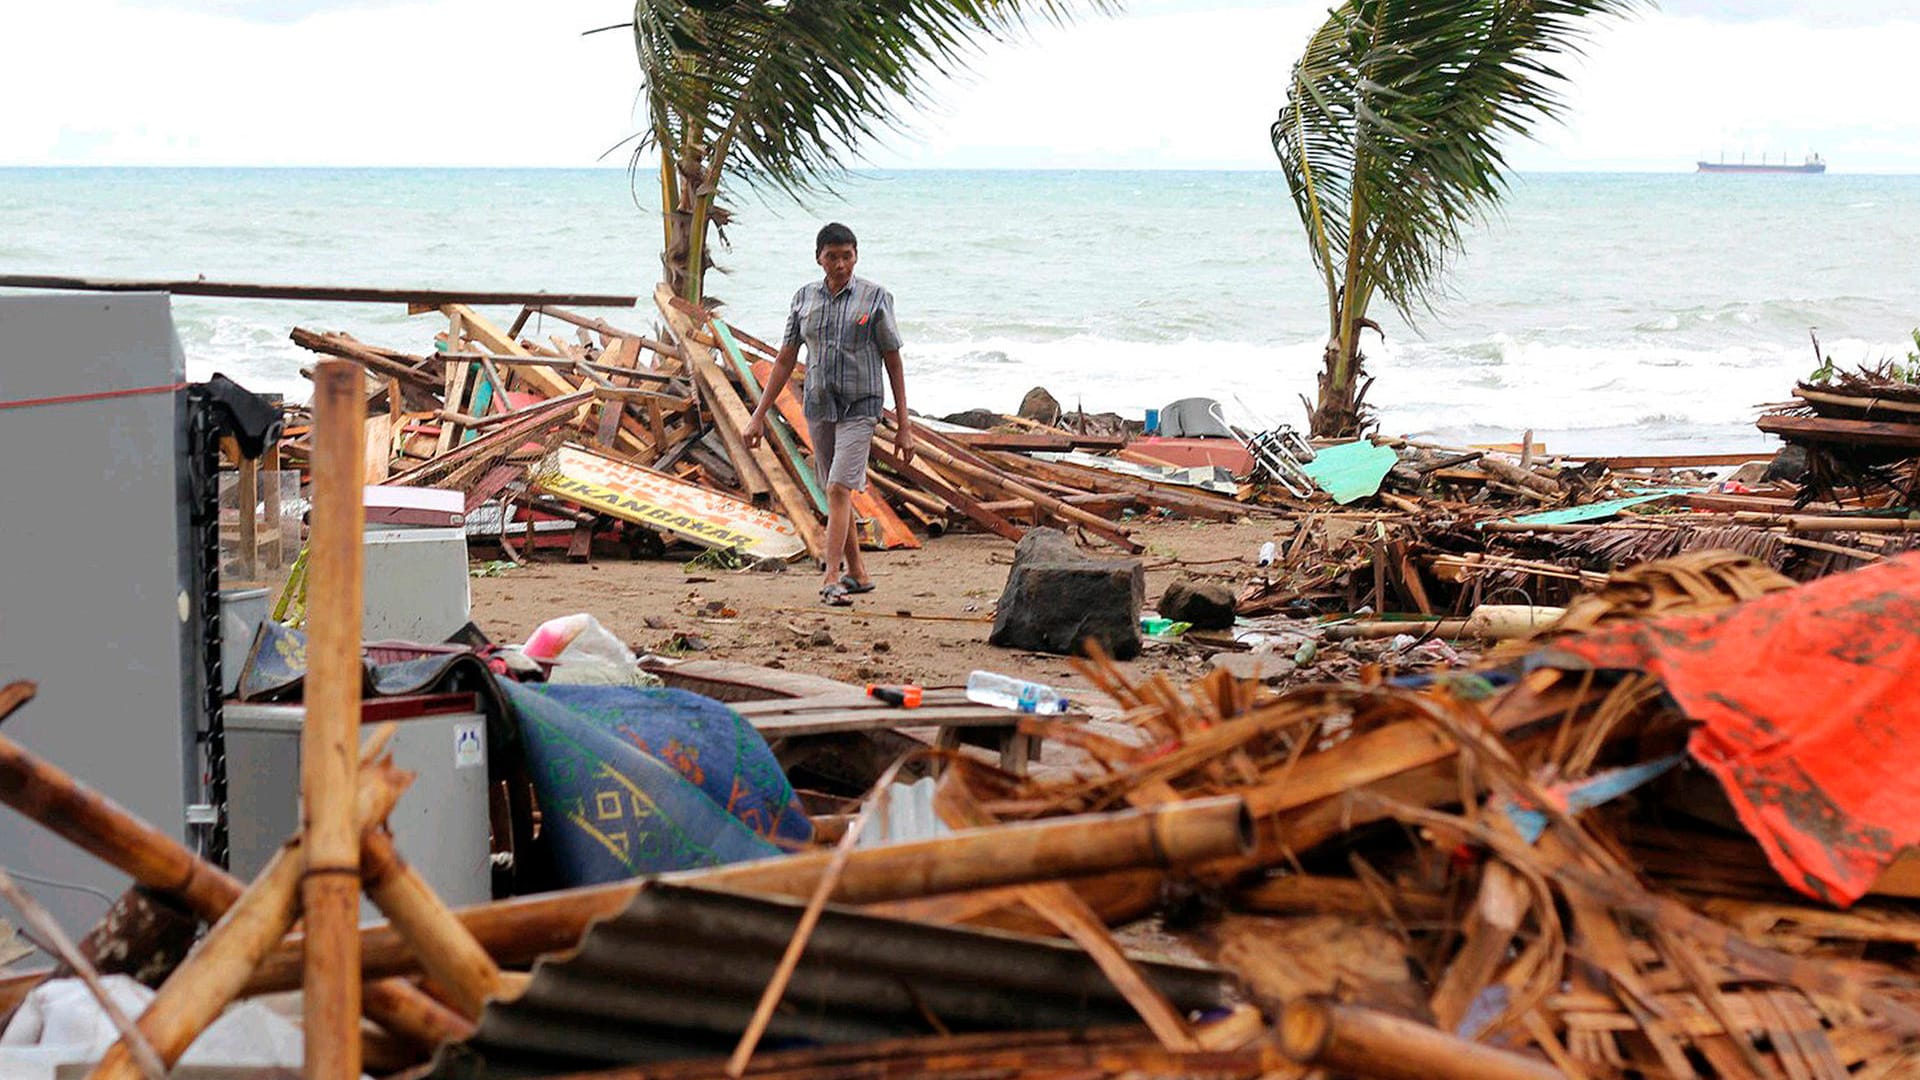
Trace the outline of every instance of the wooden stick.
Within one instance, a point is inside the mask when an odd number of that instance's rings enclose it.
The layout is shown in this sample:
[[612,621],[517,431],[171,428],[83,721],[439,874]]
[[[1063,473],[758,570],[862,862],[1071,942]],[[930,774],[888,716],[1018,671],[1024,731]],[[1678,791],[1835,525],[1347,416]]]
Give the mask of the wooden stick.
[[308,1080],[357,1080],[361,1073],[358,929],[360,832],[354,820],[353,801],[361,697],[362,583],[364,508],[362,494],[363,446],[358,370],[345,362],[325,361],[316,370],[314,401],[313,507],[308,574],[310,600],[308,658],[301,750],[304,858],[301,893],[307,931],[304,984],[305,1064]]
[[1286,1005],[1278,1027],[1281,1050],[1293,1061],[1381,1080],[1561,1080],[1562,1074],[1546,1062],[1456,1038],[1424,1024],[1361,1007],[1314,999],[1298,999]]
[[318,286],[207,281],[203,279],[169,280],[140,280],[42,275],[0,275],[0,286],[26,288],[113,292],[132,291],[241,298],[354,302],[392,302],[431,306],[455,301],[483,305],[524,304],[537,306],[554,303],[585,307],[633,307],[638,300],[636,296],[607,294],[415,289],[348,286]]
[[[172,1066],[199,1035],[239,993],[253,971],[292,925],[300,903],[300,888],[309,868],[301,837],[289,840],[183,964],[170,976],[137,1024],[167,1066]],[[349,811],[356,823],[385,820],[412,777],[384,761],[361,771],[357,790],[351,793]],[[133,1080],[137,1075],[125,1039],[114,1044],[91,1075],[90,1080]],[[359,1014],[356,993],[352,1036],[357,1058]],[[307,1042],[321,1037],[309,1026]]]
[[1746,525],[1785,526],[1790,533],[1823,532],[1894,533],[1920,532],[1920,519],[1911,518],[1819,516],[1741,512],[1733,515],[1733,523]]
[[374,828],[362,836],[361,865],[367,893],[420,959],[427,975],[453,998],[453,1003],[467,1018],[477,1020],[486,1001],[500,992],[500,968],[419,875],[398,853],[389,833]]
[[[940,838],[854,851],[831,899],[859,905],[1046,880],[1092,876],[1116,870],[1149,867],[1181,868],[1233,856],[1246,850],[1250,826],[1242,801],[1232,796],[1187,801],[1154,808],[1060,818],[958,832]],[[644,880],[575,889],[473,906],[454,912],[499,964],[526,964],[546,953],[572,948],[593,921],[620,913],[644,887]],[[790,897],[808,897],[831,857],[831,852],[813,852],[712,869],[664,875],[661,879]],[[373,925],[361,934],[366,971],[391,976],[416,971],[419,964],[391,926]],[[300,941],[294,938],[277,950],[249,985],[249,993],[277,992],[298,986]]]
[[82,981],[127,1045],[132,1059],[144,1080],[166,1080],[167,1067],[133,1022],[115,1002],[102,983],[98,972],[76,945],[70,940],[51,913],[18,887],[4,870],[0,870],[0,893],[21,915],[23,919]]
[[978,481],[1011,497],[1025,499],[1061,520],[1073,522],[1129,552],[1144,551],[1143,545],[1105,519],[1041,492],[993,468],[977,466],[942,448],[922,430],[918,452],[950,470]]

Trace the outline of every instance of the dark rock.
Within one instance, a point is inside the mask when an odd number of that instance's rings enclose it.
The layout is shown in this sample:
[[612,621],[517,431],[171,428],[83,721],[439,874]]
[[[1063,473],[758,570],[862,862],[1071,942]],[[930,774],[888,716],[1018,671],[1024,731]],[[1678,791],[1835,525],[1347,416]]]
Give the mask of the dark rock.
[[990,430],[1005,422],[1005,418],[999,413],[985,409],[974,409],[952,414],[941,418],[943,422],[981,430]]
[[871,651],[877,654],[881,654],[890,652],[891,647],[889,642],[884,640],[872,642]]
[[1223,585],[1182,577],[1169,585],[1158,602],[1157,609],[1161,616],[1179,622],[1189,622],[1196,630],[1227,629],[1233,625],[1238,603],[1233,592]]
[[823,628],[815,630],[809,640],[809,644],[818,647],[827,647],[835,644],[834,639],[829,631]]
[[1035,387],[1026,394],[1021,403],[1018,414],[1022,418],[1049,425],[1057,424],[1062,414],[1062,409],[1058,401],[1044,387]]
[[1031,529],[1017,546],[1007,583],[999,600],[990,644],[1063,655],[1083,652],[1083,642],[1090,638],[1116,659],[1131,659],[1141,651],[1139,616],[1144,599],[1145,577],[1141,560],[1129,558],[1100,558],[1081,553],[1062,532],[1046,528]]
[[1804,447],[1790,444],[1779,449],[1763,476],[1765,481],[1785,481],[1793,483],[1801,483],[1807,477],[1810,467],[1807,451]]

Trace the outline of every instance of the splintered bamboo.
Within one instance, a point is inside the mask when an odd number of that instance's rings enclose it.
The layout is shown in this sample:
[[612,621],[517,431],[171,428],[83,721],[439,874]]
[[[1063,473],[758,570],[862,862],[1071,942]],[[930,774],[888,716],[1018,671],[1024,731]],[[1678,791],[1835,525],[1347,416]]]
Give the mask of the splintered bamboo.
[[[1095,876],[1119,870],[1153,867],[1179,869],[1243,853],[1249,848],[1251,825],[1242,800],[1228,795],[1154,807],[965,830],[936,839],[857,850],[849,858],[831,899],[838,903],[860,905],[1033,882]],[[529,963],[543,954],[573,948],[592,922],[621,913],[645,885],[643,880],[564,891],[458,909],[454,913],[498,964]],[[663,876],[660,880],[805,899],[831,859],[831,852],[818,852]],[[415,972],[419,963],[392,926],[374,924],[362,932],[363,963],[368,974],[393,975]],[[277,992],[298,986],[300,943],[296,938],[270,956],[249,985],[249,993]]]
[[399,855],[389,834],[376,828],[363,835],[362,867],[367,893],[420,959],[426,974],[450,996],[454,1005],[470,1019],[477,1019],[485,1002],[500,991],[500,971],[495,963],[422,878]]
[[1562,1080],[1562,1072],[1543,1061],[1460,1039],[1423,1024],[1362,1007],[1315,999],[1299,999],[1286,1005],[1279,1026],[1280,1048],[1292,1061],[1381,1080]]
[[364,409],[358,369],[344,361],[325,361],[316,369],[314,400],[313,516],[309,543],[309,633],[301,750],[304,865],[301,892],[307,943],[304,966],[305,1067],[308,1080],[354,1080],[361,1074],[358,927],[360,850],[353,804],[361,699],[362,577],[364,514],[362,490]]
[[[170,897],[209,924],[218,921],[243,894],[243,883],[103,796],[87,788],[65,772],[0,735],[0,801],[135,880],[137,884]],[[391,1031],[428,1047],[442,1040],[442,1028],[414,1023],[416,1017],[428,1014],[433,1004],[420,990],[398,979],[381,984],[381,995],[368,997],[366,1015]],[[0,709],[10,700],[30,696],[31,684],[15,683],[0,692]]]
[[204,921],[216,921],[240,894],[242,885],[224,871],[194,855],[173,837],[159,831],[6,737],[0,735],[0,801],[129,876],[139,884],[175,897]]
[[[170,1068],[200,1034],[238,994],[260,962],[291,927],[300,904],[300,886],[309,866],[300,837],[285,844],[226,914],[165,983],[137,1022],[140,1031]],[[348,788],[349,823],[368,823],[385,819],[413,777],[383,762],[360,770],[358,786]],[[140,1075],[123,1040],[112,1046],[91,1075],[90,1080],[134,1080]],[[359,1020],[357,997],[351,1016],[356,1049]],[[307,1042],[318,1037],[309,1027]]]

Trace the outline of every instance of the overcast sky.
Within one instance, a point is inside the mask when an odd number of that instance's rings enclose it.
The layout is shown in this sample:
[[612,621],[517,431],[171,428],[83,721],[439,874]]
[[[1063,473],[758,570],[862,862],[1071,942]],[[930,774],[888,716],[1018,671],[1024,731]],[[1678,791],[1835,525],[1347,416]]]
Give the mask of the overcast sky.
[[[580,31],[630,17],[622,0],[130,0],[6,1],[0,16],[9,55],[0,75],[0,164],[589,166],[636,127],[631,38],[619,31],[582,38]],[[1920,55],[1920,0],[1668,0],[1663,8],[1603,29],[1577,71],[1570,121],[1509,155],[1519,169],[1687,170],[1697,156],[1823,153],[1837,171],[1920,172],[1920,119],[1911,80]],[[943,89],[940,108],[915,122],[916,134],[870,150],[873,164],[890,167],[1273,168],[1266,130],[1283,99],[1285,73],[1330,0],[1133,0],[1127,14],[1039,32],[1026,44],[991,47],[968,78]]]

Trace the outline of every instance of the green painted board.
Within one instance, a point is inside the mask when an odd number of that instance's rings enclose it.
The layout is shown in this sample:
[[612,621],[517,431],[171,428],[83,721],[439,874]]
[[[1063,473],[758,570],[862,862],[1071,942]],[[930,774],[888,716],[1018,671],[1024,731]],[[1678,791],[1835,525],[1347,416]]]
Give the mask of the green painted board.
[[1386,475],[1398,461],[1398,454],[1390,447],[1380,446],[1364,440],[1320,449],[1313,460],[1304,464],[1305,471],[1319,487],[1333,497],[1336,503],[1344,505],[1377,493]]
[[1571,524],[1604,519],[1615,515],[1627,508],[1664,499],[1676,494],[1682,494],[1695,489],[1668,489],[1595,503],[1529,514],[1502,520],[1506,523],[1548,525]]

